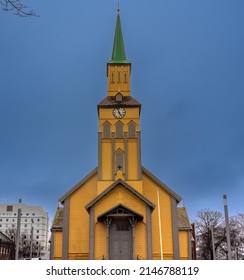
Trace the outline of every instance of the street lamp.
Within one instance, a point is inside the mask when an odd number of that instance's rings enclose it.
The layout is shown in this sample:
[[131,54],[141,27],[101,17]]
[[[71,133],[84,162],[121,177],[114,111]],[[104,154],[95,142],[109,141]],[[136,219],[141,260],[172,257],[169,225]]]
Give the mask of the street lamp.
[[17,218],[17,224],[16,239],[16,245],[15,256],[15,260],[18,260],[19,256],[19,246],[20,234],[21,218],[21,207],[22,199],[19,199],[18,215]]
[[33,245],[33,225],[34,221],[35,220],[31,219],[31,235],[30,250],[30,259],[32,259]]
[[227,244],[228,256],[228,260],[231,260],[231,253],[230,236],[229,223],[228,212],[227,199],[227,195],[223,195],[224,203],[225,220],[226,224],[226,230]]
[[213,231],[213,224],[212,222],[210,227],[211,231],[212,243],[213,259],[214,261],[216,259],[215,250],[214,234]]

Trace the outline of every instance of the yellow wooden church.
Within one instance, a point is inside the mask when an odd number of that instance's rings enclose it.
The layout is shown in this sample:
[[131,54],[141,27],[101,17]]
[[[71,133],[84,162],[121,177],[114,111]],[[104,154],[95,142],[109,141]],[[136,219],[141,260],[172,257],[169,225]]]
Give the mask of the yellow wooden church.
[[138,259],[142,260],[171,259],[191,259],[191,227],[185,207],[176,207],[182,198],[168,187],[141,164],[141,144],[140,121],[141,104],[131,96],[130,87],[131,63],[126,59],[119,10],[118,12],[111,60],[107,64],[107,73],[108,85],[107,96],[97,105],[99,126],[98,135],[98,166],[59,199],[62,206],[57,209],[51,230],[51,259],[75,260],[79,259],[86,260],[122,260]]

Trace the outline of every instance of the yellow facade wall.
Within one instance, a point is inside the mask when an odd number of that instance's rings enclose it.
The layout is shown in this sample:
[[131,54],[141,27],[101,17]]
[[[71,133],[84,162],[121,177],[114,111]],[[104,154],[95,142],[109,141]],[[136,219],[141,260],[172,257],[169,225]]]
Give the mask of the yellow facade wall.
[[[112,131],[115,131],[115,125],[118,121],[118,119],[114,118],[113,113],[113,108],[101,108],[99,111],[99,129],[100,133],[102,130],[102,126],[106,120],[107,121],[112,125]],[[126,114],[124,118],[120,120],[125,126],[124,129],[125,127],[124,131],[128,131],[127,124],[132,120],[134,121],[136,125],[136,129],[139,130],[139,119],[140,115],[139,108],[126,108]]]
[[127,144],[128,146],[128,179],[129,177],[132,181],[134,178],[134,180],[138,179],[138,167],[139,169],[138,162],[138,154],[137,143],[137,139],[129,139]]
[[123,186],[122,185],[118,185],[106,195],[103,199],[99,200],[96,204],[95,211],[95,217],[97,217],[105,212],[110,209],[119,204],[122,204],[126,206],[134,211],[140,213],[144,218],[146,222],[146,210],[145,203],[139,198],[134,194]]
[[68,246],[69,250],[68,254],[70,259],[77,259],[77,255],[80,255],[80,258],[84,258],[89,257],[89,215],[84,206],[92,200],[97,194],[97,176],[93,176],[93,177],[77,190],[70,196],[69,221],[69,244]]
[[[174,255],[173,248],[173,239],[172,224],[171,201],[171,197],[169,193],[168,193],[160,187],[158,187],[156,183],[147,176],[144,173],[142,178],[143,184],[143,195],[149,199],[152,202],[157,205],[158,204],[157,191],[158,189],[158,193],[160,201],[161,230],[162,234],[163,259],[173,259]],[[158,206],[154,210],[152,214],[152,237],[153,259],[160,259],[161,254],[160,245],[159,215]]]
[[106,234],[107,236],[107,231],[106,227],[103,222],[99,221],[98,222],[96,218],[95,227],[95,251],[94,258],[97,259],[107,259],[107,239]]
[[111,180],[112,178],[112,163],[111,165],[112,159],[112,147],[111,140],[104,139],[102,142],[102,169],[103,179],[106,180]]
[[189,235],[188,231],[179,231],[179,238],[180,254],[180,259],[185,260],[189,259],[189,244],[188,233]]
[[54,244],[53,245],[54,250],[53,254],[52,259],[57,260],[61,260],[62,258],[62,232],[60,231],[57,231],[53,232],[54,237],[53,240]]
[[[97,182],[98,186],[97,194],[99,194],[107,188],[112,184],[115,182],[111,180],[102,180]],[[142,181],[134,180],[126,180],[125,182],[132,187],[137,191],[142,194]],[[119,171],[117,176],[115,176],[116,181],[118,179],[123,179],[124,181],[124,175],[119,174]]]
[[142,222],[138,222],[138,223],[135,227],[135,241],[134,239],[135,245],[135,257],[138,259],[147,259],[147,230],[145,221],[143,220]]

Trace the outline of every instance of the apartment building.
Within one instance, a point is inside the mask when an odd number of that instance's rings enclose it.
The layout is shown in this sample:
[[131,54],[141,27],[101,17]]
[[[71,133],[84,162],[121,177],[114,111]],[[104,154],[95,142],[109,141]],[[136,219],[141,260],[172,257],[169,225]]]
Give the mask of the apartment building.
[[[40,206],[28,206],[24,204],[21,204],[21,212],[20,235],[20,242],[23,247],[32,240],[33,248],[35,248],[35,254],[42,258],[47,258],[48,246],[49,221],[48,217],[48,213]],[[18,214],[19,204],[0,204],[0,232],[1,232],[8,236],[13,240],[15,240],[17,227]]]

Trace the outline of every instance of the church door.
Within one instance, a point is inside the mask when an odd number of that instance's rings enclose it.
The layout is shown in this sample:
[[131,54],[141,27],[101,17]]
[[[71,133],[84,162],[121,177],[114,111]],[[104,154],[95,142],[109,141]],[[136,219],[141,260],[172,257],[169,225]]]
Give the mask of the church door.
[[126,220],[117,220],[113,221],[110,227],[109,249],[109,259],[114,260],[128,260],[133,259],[133,245],[132,230],[129,222],[127,218]]

